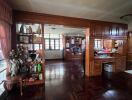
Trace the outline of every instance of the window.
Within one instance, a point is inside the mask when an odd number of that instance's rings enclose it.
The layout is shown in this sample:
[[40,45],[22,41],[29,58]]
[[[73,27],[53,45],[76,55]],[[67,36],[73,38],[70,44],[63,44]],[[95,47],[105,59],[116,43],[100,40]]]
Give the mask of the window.
[[4,56],[2,50],[1,43],[1,39],[0,42],[0,60],[4,59]]
[[94,48],[97,49],[102,49],[101,39],[95,39],[94,44]]
[[45,49],[48,50],[62,50],[63,49],[62,36],[59,34],[44,34],[45,42]]
[[34,50],[38,50],[42,49],[42,44],[34,44]]
[[49,49],[50,44],[49,43],[49,39],[45,39],[45,49]]

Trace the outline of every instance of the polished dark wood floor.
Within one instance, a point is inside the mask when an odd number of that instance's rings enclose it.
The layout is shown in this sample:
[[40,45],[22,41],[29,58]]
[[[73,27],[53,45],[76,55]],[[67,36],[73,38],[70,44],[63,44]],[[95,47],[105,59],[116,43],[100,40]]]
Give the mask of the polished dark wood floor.
[[25,87],[24,90],[24,95],[22,96],[21,97],[18,91],[20,90],[15,89],[9,93],[5,92],[4,92],[0,98],[0,100],[132,100],[132,74],[128,74],[123,72],[115,74],[111,73],[104,73],[104,75],[102,76],[93,77],[89,78],[85,77],[84,79],[84,71],[82,65],[79,61],[66,62],[60,61],[48,61],[46,62],[45,73],[45,84],[44,86],[30,87]]

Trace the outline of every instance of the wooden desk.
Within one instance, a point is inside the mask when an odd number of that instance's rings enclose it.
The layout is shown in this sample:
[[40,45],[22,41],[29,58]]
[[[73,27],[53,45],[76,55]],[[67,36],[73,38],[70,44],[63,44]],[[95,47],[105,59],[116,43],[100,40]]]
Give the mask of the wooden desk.
[[115,57],[108,57],[104,58],[96,57],[94,59],[94,65],[91,69],[92,73],[91,71],[93,77],[94,76],[102,75],[103,64],[106,63],[111,63],[113,68],[113,71],[111,72],[115,72]]
[[126,61],[126,56],[118,56],[116,57],[105,57],[107,58],[94,57],[94,64],[91,69],[91,73],[92,75],[90,76],[95,76],[103,74],[102,73],[102,64],[105,63],[112,63],[113,69],[112,73],[113,72],[120,72],[125,71],[126,67],[126,63],[125,65]]

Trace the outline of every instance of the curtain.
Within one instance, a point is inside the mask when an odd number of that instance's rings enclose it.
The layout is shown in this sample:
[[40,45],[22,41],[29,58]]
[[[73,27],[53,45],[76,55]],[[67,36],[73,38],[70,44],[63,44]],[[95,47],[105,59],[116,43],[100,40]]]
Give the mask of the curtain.
[[0,20],[0,52],[1,50],[0,55],[0,59],[4,59],[8,58],[9,53],[10,49],[10,42],[11,44],[10,37],[10,25],[9,24],[5,22]]

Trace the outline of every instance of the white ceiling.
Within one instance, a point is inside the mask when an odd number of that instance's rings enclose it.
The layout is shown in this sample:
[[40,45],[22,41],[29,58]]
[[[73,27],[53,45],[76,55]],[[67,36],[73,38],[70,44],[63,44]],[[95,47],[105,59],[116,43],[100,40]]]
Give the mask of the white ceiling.
[[85,30],[86,29],[80,28],[76,28],[68,27],[61,25],[45,24],[44,28],[44,32],[46,35],[46,33],[50,34],[48,33],[53,34],[60,34],[67,35],[70,36],[68,35],[73,36],[84,36]]
[[89,19],[100,20],[106,21],[121,22],[125,22],[121,20],[120,21],[120,17],[126,14],[132,13],[132,0],[9,0],[9,1],[12,5],[14,9],[28,11],[42,13],[58,15],[74,17],[81,18]]

